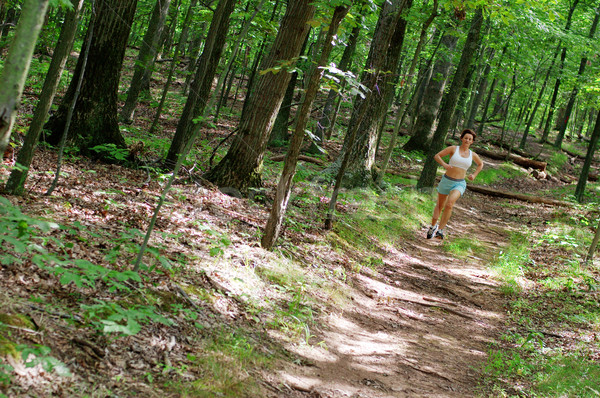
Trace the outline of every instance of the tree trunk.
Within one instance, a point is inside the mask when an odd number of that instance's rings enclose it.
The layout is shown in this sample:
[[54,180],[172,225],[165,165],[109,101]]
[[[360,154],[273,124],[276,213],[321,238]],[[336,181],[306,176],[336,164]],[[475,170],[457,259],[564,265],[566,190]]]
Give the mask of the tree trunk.
[[[402,10],[410,8],[413,0],[396,0],[396,1],[384,3],[374,35],[367,60],[366,67],[370,71],[364,73],[362,80],[364,86],[376,91],[375,95],[370,95],[365,115],[358,125],[356,120],[362,99],[356,96],[353,114],[350,120],[349,129],[358,126],[355,141],[351,147],[346,137],[344,144],[344,151],[350,151],[346,182],[350,186],[365,186],[374,181],[374,169],[376,145],[378,128],[388,106],[390,92],[394,90],[395,73],[388,73],[397,71],[407,23],[401,16]],[[375,75],[378,80],[372,84]],[[347,133],[347,138],[351,134]]]
[[84,0],[73,0],[73,8],[68,10],[61,31],[44,83],[40,97],[37,105],[27,134],[23,146],[20,150],[18,155],[17,162],[21,167],[13,169],[6,185],[7,192],[14,195],[22,195],[24,191],[24,186],[32,160],[35,148],[58,87],[63,70],[72,47],[77,29],[80,14]]
[[[549,110],[541,142],[545,142],[548,138],[553,117],[554,109],[556,102],[561,83],[561,76],[563,72],[566,57],[567,47],[565,46],[562,51],[559,67],[558,73],[558,77],[556,80],[554,89],[549,107]],[[574,0],[570,7],[565,28],[565,32],[569,31],[571,26],[573,13],[579,1],[580,0]]]
[[434,155],[441,150],[445,142],[447,133],[458,96],[467,74],[474,54],[479,45],[480,35],[483,19],[481,7],[475,13],[468,33],[463,51],[449,90],[442,107],[438,124],[433,137],[431,146],[428,152],[426,160],[421,175],[417,184],[417,188],[432,187],[434,183],[437,167],[437,163],[434,159]]
[[335,9],[334,13],[325,38],[321,55],[317,64],[311,73],[302,105],[298,112],[296,126],[285,162],[283,172],[277,187],[275,199],[265,228],[265,232],[261,242],[262,247],[268,249],[272,247],[279,235],[288,203],[291,189],[292,180],[294,176],[299,155],[305,133],[305,129],[309,119],[311,107],[319,88],[319,84],[324,72],[320,67],[325,65],[333,48],[332,41],[333,37],[336,33],[339,25],[348,12],[349,8],[340,6]]
[[520,149],[524,149],[527,141],[528,134],[542,99],[551,72],[554,66],[557,57],[560,51],[560,44],[556,50],[552,60],[551,64],[548,69],[542,86],[540,90],[536,101],[530,115],[522,137],[519,147]]
[[[314,135],[323,143],[326,137],[326,133],[332,123],[331,122],[332,112],[334,112],[336,100],[339,95],[337,91],[330,89],[327,98],[326,102],[321,115],[317,123]],[[348,71],[350,68],[353,56],[357,46],[358,40],[362,26],[359,24],[354,27],[349,37],[348,44],[344,50],[338,68],[342,71]]]
[[591,137],[586,156],[576,188],[575,192],[575,196],[578,202],[582,204],[586,185],[592,160],[597,147],[600,136],[600,112],[598,112],[594,129]]
[[379,172],[376,181],[380,182],[386,171],[394,149],[395,149],[400,128],[402,125],[408,112],[410,104],[407,102],[413,85],[413,77],[419,58],[422,49],[426,41],[427,31],[437,14],[437,0],[435,0],[432,12],[430,16],[423,24],[420,34],[419,40],[415,49],[412,60],[407,73],[405,82],[402,87],[402,95],[399,103],[398,109],[401,113],[397,115],[393,131],[391,136],[390,143],[387,149]]
[[429,146],[430,137],[442,99],[448,76],[452,63],[452,54],[458,40],[456,33],[451,31],[450,26],[448,26],[448,31],[442,36],[441,41],[443,49],[434,65],[431,78],[427,86],[423,95],[423,102],[419,109],[416,119],[412,136],[402,149],[408,151],[426,151]]
[[280,68],[283,62],[293,63],[293,59],[298,56],[309,29],[307,22],[311,20],[316,9],[310,0],[290,0],[270,53],[261,66],[261,70],[266,72],[259,77],[256,89],[247,100],[246,109],[243,113],[239,125],[239,131],[225,157],[205,177],[219,186],[233,187],[245,193],[249,187],[261,185],[261,171],[264,154],[272,127],[291,76],[287,71],[273,68]]
[[156,130],[169,89],[172,82],[173,76],[186,42],[189,32],[189,27],[192,15],[192,11],[198,0],[192,0],[185,15],[183,25],[183,29],[173,56],[165,85],[163,88],[161,99],[157,108],[153,122],[149,131],[149,135],[152,135]]
[[[263,61],[263,56],[267,41],[268,35],[266,33],[261,42],[259,49],[255,54],[255,55],[247,82],[245,99],[243,103],[241,115],[241,119],[243,119],[248,106],[249,102],[248,100],[252,97],[252,93],[254,89],[254,83],[258,67]],[[270,18],[269,22],[273,22],[278,12],[278,8],[281,0],[276,0]]]
[[[274,123],[269,140],[269,144],[274,146],[279,145],[279,146],[288,141],[289,126],[290,124],[289,120],[293,103],[294,96],[298,80],[298,73],[296,70],[292,75],[287,87],[283,100]],[[303,45],[300,55],[304,54],[307,45],[309,41],[310,34],[308,34]]]
[[121,121],[128,124],[132,124],[134,113],[142,87],[143,80],[150,78],[152,71],[152,67],[156,58],[159,42],[161,37],[171,0],[157,0],[152,13],[147,30],[141,45],[137,60],[134,67],[134,72],[127,95],[125,103],[121,111]]
[[276,146],[281,146],[288,141],[289,127],[289,118],[291,114],[292,105],[298,78],[298,71],[292,73],[292,75],[287,87],[278,113],[273,125],[269,140],[269,145]]
[[[225,79],[227,75],[231,70],[237,56],[237,54],[242,43],[251,28],[252,22],[262,7],[265,0],[260,0],[259,4],[257,4],[254,12],[245,22],[240,32],[237,36],[237,39],[232,50],[229,61],[227,65],[219,76],[217,84],[214,90],[217,93],[224,89]],[[213,95],[207,106],[207,111],[210,112],[212,111],[218,98],[218,95]],[[218,116],[218,111],[214,115],[213,122],[216,123]]]
[[22,7],[22,14],[17,27],[16,32],[3,68],[0,78],[0,129],[0,153],[4,154],[9,143],[13,125],[16,117],[16,111],[18,107],[31,61],[36,41],[42,26],[48,5],[48,0],[26,0]]
[[[576,81],[571,92],[564,114],[560,121],[558,134],[555,141],[554,146],[561,149],[567,126],[579,89],[579,82],[580,81]],[[600,17],[600,8],[595,8],[595,16],[590,29],[588,37],[591,41],[594,37]],[[584,72],[588,61],[587,55],[581,58],[581,59],[578,71],[578,80],[580,79]]]
[[[92,155],[104,158],[106,154],[95,152],[91,148],[104,144],[113,144],[121,149],[126,147],[125,141],[119,130],[117,110],[118,84],[131,24],[134,18],[137,0],[113,0],[99,2],[96,11],[95,33],[92,39],[88,57],[88,66],[83,81],[80,95],[74,111],[68,138],[76,145],[84,156]],[[45,127],[51,131],[48,142],[54,145],[58,143],[63,132],[69,108],[75,92],[84,57],[80,55],[72,80],[57,112],[50,119]]]
[[[483,130],[488,117],[488,113],[491,101],[493,95],[498,81],[498,77],[494,77],[487,97],[483,108],[482,115],[477,131],[478,136],[482,137]],[[503,59],[509,45],[504,45],[502,52],[497,65],[499,68],[502,63]]]
[[193,133],[194,127],[194,119],[203,114],[205,110],[207,102],[212,91],[212,84],[226,40],[231,15],[234,9],[235,0],[221,0],[215,10],[202,55],[199,60],[199,66],[190,88],[190,93],[187,100],[166,158],[166,167],[173,167]]
[[477,88],[476,93],[471,103],[471,105],[465,126],[465,128],[472,129],[474,128],[476,115],[487,90],[488,81],[488,77],[491,71],[492,60],[493,60],[495,53],[495,49],[490,49],[491,54],[490,54],[481,79]]

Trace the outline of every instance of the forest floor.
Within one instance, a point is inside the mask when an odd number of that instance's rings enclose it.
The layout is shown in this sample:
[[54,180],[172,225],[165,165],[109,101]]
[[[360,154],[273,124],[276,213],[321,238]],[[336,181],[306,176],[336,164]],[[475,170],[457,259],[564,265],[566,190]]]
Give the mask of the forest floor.
[[[255,311],[243,300],[244,290],[235,284],[240,266],[255,273],[274,256],[260,249],[257,236],[268,215],[268,204],[227,196],[213,188],[191,184],[182,177],[159,219],[153,243],[163,257],[179,264],[175,273],[146,274],[145,287],[157,305],[168,302],[195,308],[200,315],[194,328],[185,325],[149,325],[136,334],[111,339],[77,323],[81,307],[102,300],[122,300],[135,293],[135,288],[112,293],[110,283],[76,286],[59,282],[59,277],[27,260],[20,264],[3,264],[0,273],[0,289],[5,312],[23,314],[29,322],[14,328],[22,341],[53,347],[51,352],[73,370],[75,379],[57,381],[55,376],[36,366],[35,373],[14,362],[18,376],[8,396],[214,396],[209,387],[184,392],[172,387],[157,390],[155,382],[182,379],[188,381],[203,375],[206,384],[215,376],[192,366],[194,355],[206,348],[196,344],[226,323],[231,330],[244,329],[253,352],[276,358],[268,368],[253,365],[239,371],[249,373],[259,386],[256,390],[233,386],[227,396],[318,397],[450,397],[489,396],[483,373],[490,349],[510,326],[506,314],[506,298],[489,266],[508,243],[510,233],[527,225],[533,229],[543,226],[558,210],[553,206],[488,197],[469,191],[457,204],[444,241],[425,239],[426,221],[393,244],[374,243],[378,264],[356,268],[370,254],[335,243],[341,236],[321,230],[309,210],[307,227],[299,233],[288,227],[283,238],[294,260],[307,265],[306,274],[330,271],[329,281],[344,294],[341,306],[334,293],[309,292],[320,300],[312,308],[318,308],[304,338],[296,339],[268,329],[267,316]],[[44,148],[35,160],[29,193],[23,197],[6,197],[30,217],[45,218],[77,230],[55,230],[45,245],[75,258],[128,270],[135,253],[126,250],[129,241],[141,238],[130,233],[134,227],[144,231],[161,188],[155,179],[149,182],[145,172],[73,157],[64,166],[65,177],[52,197],[42,196],[57,154]],[[444,247],[458,237],[477,240],[482,249],[463,257],[455,256]],[[520,191],[536,192],[563,184],[524,178],[505,183]],[[179,375],[164,371],[166,364],[179,364]],[[213,243],[226,234],[231,242],[218,246]],[[348,215],[359,208],[348,203],[342,210]],[[268,296],[274,294],[266,288],[253,294]],[[215,258],[207,254],[216,247],[222,252]],[[485,159],[487,167],[497,167],[499,162]],[[344,278],[330,277],[341,269]],[[4,168],[0,180],[8,177]],[[206,302],[206,292],[213,296]]]
[[[391,213],[364,212],[360,193],[340,201],[338,222],[332,232],[320,228],[329,190],[297,183],[283,234],[274,252],[263,251],[258,242],[270,208],[279,165],[271,161],[265,169],[265,188],[251,199],[230,197],[198,178],[198,170],[185,173],[177,180],[158,219],[139,282],[129,273],[165,181],[159,169],[143,170],[101,163],[68,152],[58,188],[51,196],[43,196],[53,177],[57,158],[55,150],[41,147],[34,160],[24,197],[3,196],[27,216],[9,214],[18,223],[19,235],[30,238],[27,248],[2,243],[0,273],[0,359],[0,392],[12,397],[321,397],[325,398],[442,397],[496,397],[484,378],[492,347],[497,347],[506,331],[516,329],[500,281],[490,267],[508,245],[513,231],[543,232],[547,222],[574,210],[466,192],[456,205],[444,241],[425,239],[429,214],[414,225],[403,225],[393,240],[353,230],[352,215],[390,227],[404,219],[400,213],[394,222],[383,219]],[[145,140],[147,151],[160,154],[166,149],[183,102],[175,102],[161,121],[163,131],[153,138],[145,136],[154,111],[145,102],[139,107],[136,125],[122,127],[129,143]],[[564,198],[565,182],[533,179],[524,171],[520,176],[498,180],[491,188]],[[226,119],[202,133],[197,146],[197,157],[191,160],[200,170],[207,166],[207,152],[236,127],[234,121]],[[546,332],[547,344],[571,346],[582,340],[598,338],[595,330],[547,331],[540,316],[538,330]],[[8,354],[24,346],[39,347],[31,352],[39,359],[58,359],[71,371],[69,378],[40,364],[30,367]],[[413,160],[394,157],[391,171],[418,176],[421,166]],[[461,240],[476,242],[477,250],[461,256],[448,248]],[[540,249],[533,257],[538,261],[566,258],[571,254],[560,249],[547,254]],[[572,158],[554,174],[574,181],[573,163],[581,161]],[[33,218],[51,221],[61,226],[42,233],[33,226]],[[0,184],[4,184],[15,159],[6,159],[0,171]],[[33,261],[34,251],[56,254],[45,258],[43,266]],[[525,396],[527,387],[512,384],[507,393]],[[26,97],[22,114],[30,114],[36,99]],[[433,203],[415,195],[416,206],[432,207]],[[386,210],[388,198],[375,199],[379,210]],[[486,168],[500,168],[502,162],[486,159]],[[16,131],[23,133],[28,121],[20,119]],[[14,374],[7,376],[6,365],[14,367]],[[590,354],[598,360],[600,345]],[[335,157],[336,146],[330,147],[330,156]],[[306,174],[311,164],[298,170]]]

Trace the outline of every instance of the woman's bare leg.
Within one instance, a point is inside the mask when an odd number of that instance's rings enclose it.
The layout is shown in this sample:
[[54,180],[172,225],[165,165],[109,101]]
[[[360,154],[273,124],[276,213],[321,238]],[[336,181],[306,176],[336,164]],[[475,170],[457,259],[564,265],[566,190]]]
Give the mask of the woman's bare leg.
[[[447,199],[444,206],[439,225],[439,229],[443,230],[445,227],[452,213],[453,206],[456,202],[461,196],[460,191],[456,190],[452,190],[448,196],[447,194]],[[435,210],[434,213],[435,215]]]
[[438,196],[436,205],[433,212],[432,220],[431,224],[432,226],[436,224],[439,218],[445,203],[448,197],[448,195],[446,195],[438,193]]

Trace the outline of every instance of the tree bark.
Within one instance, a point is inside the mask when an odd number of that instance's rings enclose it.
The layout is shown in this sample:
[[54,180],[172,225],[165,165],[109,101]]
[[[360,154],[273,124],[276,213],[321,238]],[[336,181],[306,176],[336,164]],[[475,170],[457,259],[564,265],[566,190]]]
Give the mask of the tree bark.
[[44,83],[31,123],[22,148],[20,150],[17,159],[17,164],[23,167],[14,168],[11,173],[6,185],[6,191],[14,195],[22,195],[24,191],[24,186],[33,157],[34,152],[58,87],[67,59],[73,45],[78,23],[84,0],[73,0],[73,8],[67,11],[60,34]]
[[438,124],[433,137],[421,175],[417,184],[417,188],[432,187],[434,182],[438,163],[434,159],[435,154],[441,150],[445,142],[450,123],[455,107],[457,98],[463,85],[464,81],[469,69],[474,54],[479,44],[483,17],[481,7],[475,13],[468,33],[463,51],[449,90],[442,107]]
[[226,40],[231,15],[234,9],[235,0],[221,0],[214,13],[202,54],[199,60],[199,66],[190,88],[190,93],[185,105],[165,161],[167,167],[173,167],[176,163],[184,148],[192,136],[194,128],[194,119],[203,114],[208,100],[212,91],[212,84]]
[[222,187],[233,187],[245,193],[249,187],[261,185],[261,173],[264,154],[272,127],[291,76],[285,69],[295,63],[295,59],[299,54],[309,28],[308,21],[314,16],[315,8],[310,0],[290,0],[274,43],[268,56],[264,61],[261,68],[262,74],[259,78],[256,89],[247,100],[246,109],[243,113],[239,125],[239,129],[229,150],[225,156],[206,176],[208,180]]
[[[329,127],[332,125],[331,120],[337,98],[339,93],[332,89],[330,89],[328,94],[326,102],[321,115],[317,123],[314,135],[323,143],[326,137],[326,132],[329,131]],[[352,59],[356,49],[360,33],[362,26],[359,24],[353,28],[348,41],[348,44],[344,50],[339,65],[339,69],[345,72],[349,70],[351,65]]]
[[[575,83],[572,90],[566,107],[559,124],[559,131],[555,141],[554,146],[558,148],[562,148],[562,142],[564,138],[569,119],[579,90],[579,80],[585,71],[588,60],[587,56],[581,57],[581,59],[578,71],[578,79]],[[587,38],[591,41],[594,37],[600,18],[600,8],[595,8],[595,16]]]
[[411,137],[404,146],[403,149],[407,151],[426,151],[429,145],[431,133],[439,110],[447,80],[452,64],[452,54],[458,40],[456,34],[449,29],[441,38],[443,49],[434,65],[431,78],[424,92],[422,105],[418,108],[418,112],[414,126],[413,133]]
[[465,124],[465,128],[473,129],[475,124],[475,118],[477,114],[479,108],[484,97],[487,89],[488,81],[488,77],[491,71],[492,61],[495,54],[495,49],[490,49],[491,54],[490,54],[481,79],[478,86],[470,108],[466,123]]
[[[550,131],[550,126],[552,122],[554,110],[556,103],[557,98],[561,83],[561,76],[563,72],[566,57],[567,47],[565,46],[562,51],[558,73],[558,77],[556,80],[554,89],[549,108],[548,116],[547,117],[541,142],[545,142],[548,138]],[[572,17],[575,9],[578,4],[579,0],[574,0],[570,7],[565,28],[565,32],[568,32],[570,29],[572,21]]]
[[558,45],[552,60],[551,64],[548,69],[542,86],[540,90],[536,101],[530,115],[522,137],[519,147],[520,149],[524,149],[527,141],[528,134],[542,99],[551,72],[554,66],[557,57],[560,51],[560,45]]
[[487,188],[470,184],[468,184],[467,189],[471,191],[487,195],[492,196],[510,199],[514,199],[518,200],[525,201],[532,203],[540,203],[557,206],[568,207],[573,207],[573,204],[569,202],[561,201],[549,198],[514,193]]
[[310,76],[304,99],[298,113],[295,129],[286,158],[283,171],[277,187],[275,199],[270,214],[261,243],[262,247],[266,249],[271,249],[279,235],[290,196],[292,180],[295,174],[296,167],[301,148],[306,126],[310,115],[310,110],[319,88],[319,84],[323,74],[323,69],[319,69],[326,64],[331,52],[333,48],[332,41],[333,37],[336,33],[339,25],[348,12],[349,8],[340,6],[335,8],[325,39],[321,55]]
[[578,202],[582,204],[586,185],[588,178],[590,168],[596,149],[600,136],[600,113],[599,111],[596,121],[594,129],[589,143],[585,160],[583,165],[575,192],[575,196]]
[[[240,32],[237,36],[237,39],[231,52],[230,58],[228,63],[220,75],[214,92],[217,93],[224,89],[225,79],[227,75],[231,70],[237,56],[240,46],[251,28],[252,22],[262,7],[265,0],[260,0],[259,4],[257,4],[253,13],[245,22]],[[214,107],[217,100],[219,99],[218,95],[214,94],[208,104],[208,112],[211,112]],[[216,123],[218,116],[218,109],[214,115],[213,122]]]
[[0,77],[0,153],[4,154],[9,143],[13,125],[16,117],[16,111],[20,101],[36,41],[42,26],[48,5],[49,0],[26,0],[22,7],[22,14],[16,29],[15,36],[12,43],[2,71]]
[[[355,100],[354,109],[349,125],[349,131],[358,126],[355,142],[350,146],[348,141],[349,133],[347,133],[344,143],[344,151],[350,151],[348,167],[344,183],[349,186],[365,186],[373,182],[376,176],[374,172],[375,156],[378,128],[383,117],[387,111],[390,94],[394,89],[395,73],[398,69],[398,65],[406,29],[407,21],[401,17],[402,12],[412,6],[412,0],[396,0],[392,2],[386,2],[382,9],[369,52],[365,69],[370,70],[363,74],[362,85],[376,91],[369,97],[365,115],[359,124],[356,120],[361,104],[364,100],[357,96]],[[372,80],[377,75],[377,81]]]
[[174,52],[166,82],[163,88],[161,99],[157,108],[149,133],[151,135],[155,132],[160,118],[173,77],[174,74],[185,46],[186,41],[189,33],[189,27],[192,15],[192,10],[196,5],[198,0],[192,0],[185,15],[183,25],[183,29],[179,38],[177,46]]
[[128,124],[132,123],[135,109],[137,104],[139,95],[142,90],[142,84],[144,80],[150,78],[152,71],[152,67],[157,55],[159,43],[165,23],[171,0],[157,0],[152,13],[146,33],[143,39],[136,63],[134,67],[134,73],[127,94],[126,100],[121,112],[121,121]]
[[394,149],[395,149],[398,135],[409,109],[408,99],[413,85],[413,75],[415,71],[421,51],[425,43],[428,29],[435,18],[438,14],[437,8],[438,8],[437,0],[434,0],[434,4],[432,12],[428,19],[423,24],[420,34],[419,40],[415,49],[412,60],[407,73],[405,81],[402,87],[402,94],[398,108],[401,113],[397,115],[393,131],[391,136],[390,143],[387,149],[380,169],[376,181],[380,182],[386,171]]
[[[113,0],[99,2],[96,7],[95,22],[95,33],[92,39],[88,56],[88,63],[79,98],[75,107],[68,139],[73,142],[84,156],[94,156],[105,159],[105,154],[95,152],[90,148],[105,144],[113,144],[119,148],[125,148],[126,144],[118,126],[117,99],[119,81],[131,24],[134,18],[137,0]],[[53,145],[58,144],[63,133],[69,108],[75,93],[79,75],[82,71],[82,64],[85,57],[81,53],[72,80],[57,112],[50,118],[45,127],[52,132],[46,140]]]

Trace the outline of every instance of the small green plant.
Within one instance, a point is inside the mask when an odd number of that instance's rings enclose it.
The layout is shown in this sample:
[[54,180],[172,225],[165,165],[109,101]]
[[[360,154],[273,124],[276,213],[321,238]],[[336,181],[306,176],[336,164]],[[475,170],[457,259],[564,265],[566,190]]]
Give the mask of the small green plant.
[[523,177],[526,173],[522,169],[509,162],[505,162],[498,168],[485,168],[481,171],[477,177],[476,182],[477,184],[488,185],[503,179],[508,179],[516,177]]
[[105,334],[116,333],[121,336],[129,336],[134,335],[140,332],[143,324],[153,322],[157,322],[169,326],[174,324],[173,321],[158,313],[154,306],[134,306],[126,308],[116,303],[106,302],[97,300],[97,304],[81,306],[88,321],[99,331]]
[[565,153],[559,152],[554,152],[548,162],[548,170],[552,176],[552,174],[556,174],[561,170],[562,170],[564,166],[568,161],[568,157]]
[[107,144],[103,144],[95,146],[89,149],[95,152],[101,157],[103,158],[121,162],[126,160],[129,155],[129,150],[126,148],[121,148],[112,143]]
[[68,367],[64,363],[49,355],[51,351],[49,347],[37,344],[33,346],[23,345],[19,345],[18,349],[21,353],[23,361],[25,362],[25,366],[29,368],[41,365],[43,369],[49,372],[55,371],[59,376],[67,377],[71,377],[72,375]]
[[451,253],[458,258],[466,258],[473,255],[479,255],[484,254],[486,250],[484,246],[477,238],[473,237],[456,237],[458,238],[449,239],[442,247],[445,252]]
[[559,356],[548,361],[543,368],[544,372],[544,376],[537,386],[537,390],[544,396],[555,397],[587,397],[591,398],[600,396],[600,365],[596,362],[590,360],[577,355]]
[[504,284],[503,291],[508,294],[514,294],[518,292],[520,288],[519,280],[524,273],[523,268],[529,260],[529,247],[525,236],[518,233],[513,233],[510,237],[511,243],[509,247],[499,253],[494,263],[493,269],[499,274]]

